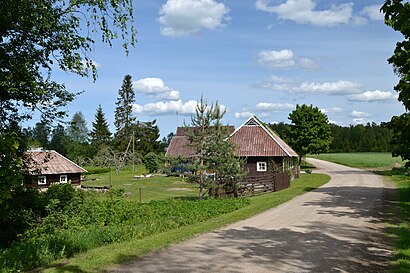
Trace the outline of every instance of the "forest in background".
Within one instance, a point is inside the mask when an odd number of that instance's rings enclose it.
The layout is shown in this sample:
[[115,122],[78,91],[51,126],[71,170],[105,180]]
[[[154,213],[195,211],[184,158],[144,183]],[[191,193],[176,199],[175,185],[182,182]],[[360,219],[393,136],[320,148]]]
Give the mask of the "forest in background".
[[[330,124],[332,139],[330,146],[329,152],[333,153],[346,152],[391,152],[392,148],[391,145],[392,133],[388,127],[387,128],[388,123],[377,124],[373,122],[372,123],[352,125],[348,126],[341,126],[334,124]],[[290,128],[290,124],[282,123],[268,124],[285,142],[289,142]]]

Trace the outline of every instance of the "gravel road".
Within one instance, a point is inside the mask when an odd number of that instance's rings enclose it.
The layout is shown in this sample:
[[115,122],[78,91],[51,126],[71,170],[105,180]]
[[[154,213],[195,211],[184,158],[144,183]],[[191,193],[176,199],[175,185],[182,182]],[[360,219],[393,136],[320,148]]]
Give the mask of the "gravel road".
[[314,172],[328,173],[332,180],[324,186],[296,198],[280,206],[213,232],[202,235],[151,254],[115,268],[114,272],[314,272],[389,272],[388,262],[392,253],[384,234],[384,225],[386,214],[386,200],[393,196],[394,191],[383,178],[365,171],[319,160],[311,159],[311,163],[317,166]]

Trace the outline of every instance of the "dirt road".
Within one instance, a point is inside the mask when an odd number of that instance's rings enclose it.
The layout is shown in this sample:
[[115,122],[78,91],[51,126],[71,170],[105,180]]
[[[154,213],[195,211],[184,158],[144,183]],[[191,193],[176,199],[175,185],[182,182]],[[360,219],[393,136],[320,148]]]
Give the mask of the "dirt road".
[[313,172],[328,173],[332,178],[330,182],[320,188],[298,197],[278,207],[211,233],[205,234],[146,256],[116,269],[115,272],[309,272],[388,272],[388,260],[391,253],[384,237],[384,196],[391,196],[392,191],[382,178],[365,171],[313,159],[310,161],[319,168]]

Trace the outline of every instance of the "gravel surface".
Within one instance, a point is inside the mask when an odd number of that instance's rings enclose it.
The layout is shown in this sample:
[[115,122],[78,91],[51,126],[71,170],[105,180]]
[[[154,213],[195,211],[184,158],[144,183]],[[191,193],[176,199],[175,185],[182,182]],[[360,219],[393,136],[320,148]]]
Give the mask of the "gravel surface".
[[311,158],[310,162],[318,167],[314,171],[331,175],[331,181],[324,186],[298,197],[280,206],[213,232],[205,234],[156,252],[115,268],[112,272],[312,272],[390,272],[388,265],[392,252],[384,234],[387,200],[394,196],[394,189],[381,177],[365,171]]

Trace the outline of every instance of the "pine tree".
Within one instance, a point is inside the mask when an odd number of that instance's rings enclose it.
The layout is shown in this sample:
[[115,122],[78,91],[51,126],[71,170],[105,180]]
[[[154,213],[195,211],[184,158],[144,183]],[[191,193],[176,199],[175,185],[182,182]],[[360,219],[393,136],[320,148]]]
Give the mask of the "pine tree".
[[67,152],[67,145],[66,147],[67,141],[64,128],[61,124],[58,124],[56,128],[53,131],[51,140],[49,144],[49,149],[54,150],[63,155],[66,156]]
[[111,138],[111,133],[109,129],[109,125],[107,121],[101,105],[100,104],[95,115],[95,119],[93,123],[92,124],[93,127],[89,135],[91,144],[92,145],[94,150],[96,151],[103,146],[106,146],[110,144]]
[[135,122],[136,118],[132,114],[132,108],[135,101],[135,93],[132,86],[132,78],[130,75],[126,75],[123,80],[121,88],[118,92],[119,96],[116,103],[117,106],[115,110],[115,120],[114,124],[116,128],[115,140],[116,148],[121,151],[125,151],[130,138],[132,134],[131,125]]

